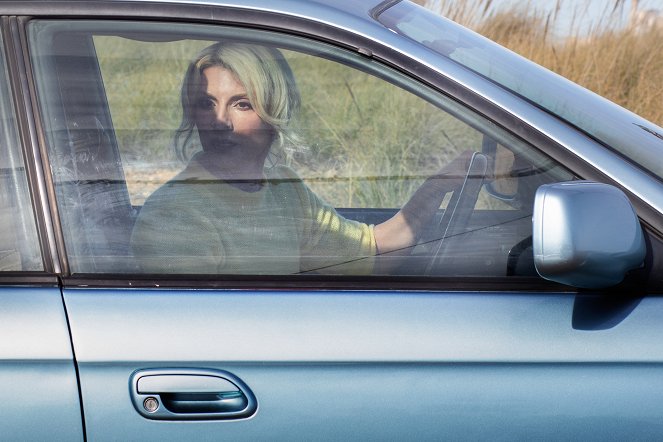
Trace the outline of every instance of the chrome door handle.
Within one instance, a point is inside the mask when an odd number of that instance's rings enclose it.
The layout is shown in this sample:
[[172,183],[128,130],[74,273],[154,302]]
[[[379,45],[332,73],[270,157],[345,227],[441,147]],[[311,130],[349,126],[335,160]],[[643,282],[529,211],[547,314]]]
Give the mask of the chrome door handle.
[[147,419],[170,420],[202,420],[225,419],[241,419],[253,415],[257,409],[257,402],[251,390],[238,378],[230,373],[219,370],[195,369],[147,369],[134,372],[130,380],[130,387],[133,404],[137,411]]

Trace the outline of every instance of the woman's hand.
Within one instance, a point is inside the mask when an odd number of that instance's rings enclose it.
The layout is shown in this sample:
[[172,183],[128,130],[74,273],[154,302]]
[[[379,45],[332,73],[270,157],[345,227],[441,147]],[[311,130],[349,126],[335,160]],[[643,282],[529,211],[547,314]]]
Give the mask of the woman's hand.
[[[430,185],[435,187],[435,189],[442,193],[446,193],[458,188],[461,186],[466,176],[474,151],[466,150],[446,165],[433,175],[422,185],[420,189],[426,186],[431,182]],[[414,198],[415,193],[408,203],[409,204]],[[437,207],[439,208],[439,203]]]
[[380,254],[388,253],[402,255],[408,255],[426,226],[430,223],[445,197],[446,193],[458,188],[462,185],[467,173],[473,152],[468,150],[462,153],[457,157],[424,182],[397,214],[388,220],[373,227],[377,246]]

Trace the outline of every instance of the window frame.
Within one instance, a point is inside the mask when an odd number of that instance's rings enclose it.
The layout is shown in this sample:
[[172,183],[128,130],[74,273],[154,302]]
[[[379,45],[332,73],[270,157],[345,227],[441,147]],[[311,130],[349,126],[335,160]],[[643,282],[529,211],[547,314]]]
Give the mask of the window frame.
[[[275,13],[241,10],[219,6],[213,7],[225,14],[217,14],[224,19],[210,20],[207,8],[191,5],[170,5],[156,12],[154,5],[105,5],[99,12],[99,18],[112,21],[123,19],[158,20],[162,22],[187,20],[192,23],[230,25],[246,28],[268,30],[334,44],[340,48],[361,53],[449,97],[481,115],[560,163],[579,176],[621,186],[590,165],[582,161],[554,141],[509,113],[450,78],[445,77],[429,67],[418,63],[396,49],[382,46],[368,38],[349,31],[295,17],[282,17]],[[53,268],[60,268],[64,284],[75,286],[88,285],[102,287],[190,287],[213,288],[296,289],[314,288],[318,289],[369,288],[381,290],[464,290],[553,291],[576,292],[576,288],[563,286],[540,279],[533,281],[529,278],[520,281],[518,277],[482,278],[468,277],[461,281],[456,278],[427,278],[423,282],[414,277],[369,277],[365,278],[332,276],[258,277],[254,276],[238,277],[223,275],[212,277],[157,275],[121,275],[103,274],[73,275],[68,271],[64,251],[65,246],[58,220],[55,215],[60,260],[55,255]],[[25,38],[25,26],[32,19],[50,17],[37,15],[21,18],[24,55],[29,52]],[[61,18],[74,20],[87,14],[84,7],[78,14],[58,14],[58,7],[51,12]],[[632,198],[638,211],[652,211],[646,204]],[[38,124],[40,144],[44,145],[44,128]],[[54,196],[52,180],[48,180],[50,201]],[[35,100],[34,78],[29,75],[33,100]],[[405,70],[402,66],[411,66],[414,62],[418,68]],[[44,170],[49,169],[45,163]]]
[[0,33],[2,37],[2,53],[5,65],[9,108],[15,120],[16,142],[19,143],[18,150],[23,160],[27,185],[27,195],[26,207],[30,207],[30,215],[33,219],[41,267],[41,270],[23,270],[0,272],[0,286],[42,286],[51,287],[60,285],[56,274],[59,270],[55,234],[49,214],[48,183],[44,180],[40,149],[37,141],[37,130],[32,111],[34,103],[30,89],[29,65],[25,63],[25,45],[23,44],[20,19],[13,17],[1,16],[0,21]]
[[[126,259],[112,251],[106,260],[99,253],[99,245],[112,239],[124,244],[124,235],[101,238],[98,244],[87,235],[103,235],[96,213],[106,212],[79,206],[84,201],[101,191],[105,195],[111,189],[91,183],[77,190],[79,180],[106,180],[107,175],[99,175],[110,157],[113,168],[119,167],[118,147],[112,130],[108,130],[110,142],[105,148],[110,154],[103,154],[92,146],[93,154],[84,154],[98,156],[100,170],[90,177],[86,171],[88,162],[79,163],[75,158],[70,165],[71,147],[59,141],[58,133],[69,130],[72,122],[79,122],[81,114],[94,115],[104,127],[111,129],[110,103],[103,89],[106,79],[97,61],[101,56],[94,42],[98,36],[123,36],[139,41],[176,41],[180,39],[197,39],[213,41],[226,38],[258,44],[273,44],[284,50],[295,51],[305,58],[332,61],[350,74],[369,75],[377,80],[375,87],[391,85],[410,94],[417,103],[429,103],[437,116],[447,115],[475,136],[494,139],[520,150],[534,161],[548,161],[536,149],[527,146],[472,111],[387,67],[359,55],[292,36],[287,37],[267,32],[226,27],[188,26],[174,29],[163,23],[148,23],[136,28],[136,23],[123,21],[103,22],[88,20],[73,24],[68,21],[46,20],[35,22],[30,31],[30,38],[35,45],[33,61],[38,78],[44,118],[51,120],[48,136],[59,202],[60,211],[67,214],[62,224],[66,227],[65,236],[71,252],[67,257],[72,273],[117,272],[116,267]],[[408,269],[392,277],[416,275],[429,259],[416,253],[410,258],[403,258],[403,265]],[[465,266],[440,277],[466,278],[465,270],[470,270],[481,254],[469,259]],[[506,256],[494,256],[495,263],[485,268],[489,275],[499,274],[501,266],[507,269]],[[524,213],[517,211],[507,217],[515,222],[512,229],[528,216],[528,209],[524,207]],[[498,238],[510,236],[505,232],[492,240],[488,239],[490,246],[509,247]],[[491,226],[495,221],[489,210],[481,210]],[[390,275],[371,275],[366,278],[390,277]],[[129,204],[128,195],[120,205]],[[370,205],[366,207],[372,212],[377,207]],[[515,243],[523,239],[519,236],[513,238]],[[293,274],[291,278],[300,278],[301,274]],[[126,273],[139,274],[138,269]],[[121,179],[122,172],[118,170],[117,176]],[[488,253],[486,261],[493,261]],[[113,210],[106,215],[114,217]],[[191,278],[195,275],[181,273]],[[438,150],[431,146],[431,153]],[[418,278],[430,278],[420,274]],[[336,207],[343,214],[344,209]],[[71,176],[75,181],[69,182]]]

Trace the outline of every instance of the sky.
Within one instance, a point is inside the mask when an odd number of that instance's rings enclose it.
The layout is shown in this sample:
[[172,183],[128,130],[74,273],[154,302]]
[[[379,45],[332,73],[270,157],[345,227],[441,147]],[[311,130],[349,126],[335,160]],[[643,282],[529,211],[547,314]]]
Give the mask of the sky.
[[[606,12],[610,12],[616,0],[561,0],[561,6],[557,23],[556,35],[563,37],[569,33],[575,31],[581,35],[588,33],[589,30],[599,25],[601,17],[605,17]],[[493,0],[493,7],[499,9],[513,7],[534,7],[543,11],[551,11],[556,7],[557,0]],[[641,11],[650,9],[657,10],[663,15],[663,0],[640,0],[638,7]],[[631,0],[625,0],[622,9],[622,19],[626,22],[631,6]],[[576,19],[572,19],[575,15]],[[575,11],[576,7],[578,12]]]
[[[602,26],[606,23],[605,18],[609,15],[617,0],[483,0],[492,4],[492,10],[519,8],[533,8],[545,14],[553,11],[558,3],[560,4],[559,16],[556,18],[554,32],[558,37],[564,37],[572,34],[580,36],[587,35],[592,29]],[[639,0],[638,10],[647,10],[652,9],[663,15],[663,0]],[[626,23],[631,7],[631,0],[620,0],[624,2],[619,10],[622,23]],[[463,3],[469,0],[427,0],[435,3],[442,2],[450,4],[456,3]]]

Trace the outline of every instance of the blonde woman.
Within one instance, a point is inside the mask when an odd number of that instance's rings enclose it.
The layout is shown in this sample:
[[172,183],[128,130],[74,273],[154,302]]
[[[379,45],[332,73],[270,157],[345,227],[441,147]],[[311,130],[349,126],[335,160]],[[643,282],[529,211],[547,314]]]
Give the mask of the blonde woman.
[[132,249],[143,271],[200,274],[291,274],[305,272],[364,274],[375,271],[373,257],[379,253],[406,253],[440,205],[445,193],[453,189],[463,177],[470,155],[464,154],[423,185],[393,218],[374,226],[346,219],[309,189],[290,167],[279,165],[266,167],[267,157],[275,145],[292,138],[288,125],[300,106],[299,92],[291,69],[281,53],[273,48],[247,44],[217,43],[203,50],[189,66],[183,84],[181,96],[183,117],[176,139],[182,157],[186,158],[199,144],[200,150],[192,155],[185,170],[151,195],[142,208],[132,234]]

